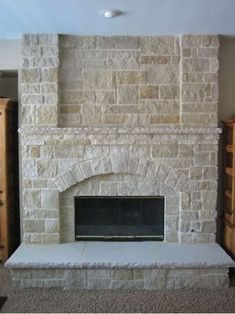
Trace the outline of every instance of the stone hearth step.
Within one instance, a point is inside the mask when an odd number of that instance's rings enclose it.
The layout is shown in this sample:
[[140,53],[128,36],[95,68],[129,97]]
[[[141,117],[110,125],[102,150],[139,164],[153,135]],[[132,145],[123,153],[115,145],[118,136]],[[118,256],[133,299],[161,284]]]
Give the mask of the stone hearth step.
[[38,245],[22,244],[5,264],[11,271],[14,284],[19,287],[57,287],[83,289],[148,289],[155,290],[185,288],[202,287],[211,288],[215,287],[228,286],[228,267],[235,267],[235,263],[218,244],[180,244],[156,242],[76,242],[53,245]]

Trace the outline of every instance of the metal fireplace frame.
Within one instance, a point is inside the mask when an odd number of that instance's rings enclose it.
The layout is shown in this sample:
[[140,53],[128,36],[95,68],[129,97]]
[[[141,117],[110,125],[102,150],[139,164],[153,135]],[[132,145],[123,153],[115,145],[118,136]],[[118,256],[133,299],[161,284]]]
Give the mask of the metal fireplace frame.
[[[164,235],[165,205],[165,197],[163,196],[97,196],[91,195],[93,196],[75,196],[74,199],[74,206],[75,210],[74,212],[75,234],[75,241],[163,241],[164,239]],[[162,233],[157,235],[102,235],[77,235],[76,232],[76,199],[89,199],[115,199],[113,198],[119,199],[159,199],[159,198],[163,199],[162,214]]]

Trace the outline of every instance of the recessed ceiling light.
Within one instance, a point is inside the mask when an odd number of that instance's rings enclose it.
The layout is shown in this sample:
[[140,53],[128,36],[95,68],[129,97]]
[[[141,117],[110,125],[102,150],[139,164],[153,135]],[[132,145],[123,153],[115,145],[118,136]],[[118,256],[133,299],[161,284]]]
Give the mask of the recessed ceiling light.
[[105,18],[112,18],[122,15],[123,13],[122,11],[115,9],[110,9],[108,10],[103,10],[102,13]]

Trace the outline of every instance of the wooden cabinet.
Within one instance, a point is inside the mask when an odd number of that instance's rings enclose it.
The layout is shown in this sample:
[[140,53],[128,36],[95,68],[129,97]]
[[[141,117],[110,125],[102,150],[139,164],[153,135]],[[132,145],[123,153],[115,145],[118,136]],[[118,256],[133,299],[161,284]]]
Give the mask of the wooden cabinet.
[[235,119],[229,120],[224,121],[225,141],[225,159],[224,180],[224,239],[224,245],[229,252],[235,257]]
[[14,250],[15,250],[19,243],[19,233],[20,229],[19,214],[19,192],[18,153],[18,135],[17,137],[18,122],[17,103],[4,98],[0,98],[0,261],[5,261]]

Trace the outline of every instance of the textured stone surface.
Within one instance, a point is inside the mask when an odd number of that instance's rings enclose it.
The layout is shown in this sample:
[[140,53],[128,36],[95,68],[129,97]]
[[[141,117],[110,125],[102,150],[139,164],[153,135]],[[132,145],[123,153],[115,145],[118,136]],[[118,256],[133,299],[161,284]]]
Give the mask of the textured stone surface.
[[139,52],[137,51],[111,51],[109,52],[108,53],[108,59],[107,57],[108,67],[109,69],[122,70],[134,70],[139,69],[139,65],[140,66],[138,61],[139,59]]
[[41,205],[41,198],[40,191],[34,190],[24,190],[23,195],[23,200],[25,209],[26,208],[39,208]]
[[179,83],[179,65],[164,65],[160,64],[162,65],[157,65],[149,66],[148,69],[146,76],[147,76],[147,83],[152,84],[175,84]]
[[[27,193],[25,199],[25,208],[31,209],[36,208],[59,210],[58,206],[62,207],[73,206],[73,200],[72,196],[77,194],[70,187],[74,185],[81,195],[164,195],[166,199],[166,221],[169,226],[165,228],[165,241],[178,241],[176,217],[180,209],[187,212],[180,214],[183,221],[182,229],[179,234],[183,242],[185,238],[184,232],[189,232],[189,227],[185,229],[186,224],[212,220],[216,217],[215,213],[216,187],[216,168],[214,164],[210,165],[211,153],[216,154],[217,148],[216,144],[212,144],[217,135],[198,134],[180,133],[172,134],[168,133],[165,139],[163,134],[147,135],[143,138],[143,134],[127,135],[123,134],[115,137],[113,145],[109,145],[114,139],[112,133],[104,137],[99,135],[98,130],[96,136],[86,133],[85,137],[88,144],[84,148],[84,140],[80,137],[81,145],[74,144],[74,130],[66,135],[65,140],[61,139],[62,129],[58,134],[54,133],[53,138],[47,133],[43,135],[31,136],[27,135],[27,148],[23,150],[27,158],[22,160],[27,163],[23,173],[25,187],[27,187]],[[73,216],[69,214],[68,226],[64,230],[72,229],[70,234],[66,231],[61,231],[62,239],[73,240]],[[65,192],[65,198],[62,196],[62,202],[58,205],[58,192],[50,190],[47,179],[54,179],[55,185],[51,187]],[[37,214],[36,218],[45,219],[53,219],[58,218],[44,211],[42,215]],[[200,232],[207,233],[212,236],[215,230],[205,224]],[[114,171],[119,176],[111,183],[106,181]],[[207,241],[206,236],[200,238],[195,236],[189,241]],[[46,239],[45,233],[42,237],[30,238],[30,241],[42,241]],[[126,172],[131,174],[127,182],[121,175]],[[179,191],[186,191],[181,195],[182,202],[179,206]],[[200,195],[198,189],[208,189]],[[188,144],[190,137],[196,144]],[[203,215],[198,216],[197,212],[203,210]],[[47,146],[43,146],[43,142],[50,147],[47,154]],[[134,146],[127,144],[132,142],[136,142]],[[97,146],[97,140],[103,143]],[[159,144],[164,138],[164,144]],[[211,211],[206,216],[206,210]],[[49,227],[45,230],[52,232]],[[184,166],[184,173],[180,173]],[[68,142],[72,145],[71,151]],[[67,190],[70,196],[66,197]],[[35,188],[42,189],[37,192]],[[33,181],[28,180],[33,176]],[[166,146],[166,138],[169,143]],[[170,237],[169,231],[173,232]]]
[[39,177],[45,178],[54,177],[57,173],[57,171],[58,161],[54,160],[42,159],[37,162],[37,172]]
[[180,119],[179,115],[169,115],[165,114],[167,115],[151,115],[150,118],[150,124],[164,125],[167,124],[178,124]]
[[[218,83],[218,37],[213,35],[196,35],[144,37],[65,36],[38,34],[22,36],[22,83],[21,90],[23,129],[21,136],[22,158],[23,205],[26,230],[24,236],[25,241],[35,243],[58,242],[61,236],[62,241],[72,241],[74,237],[73,216],[73,195],[142,195],[146,196],[161,195],[165,196],[165,240],[187,242],[213,242],[215,230],[214,224],[217,192],[217,151],[218,131],[215,127],[217,123]],[[66,128],[57,128],[58,122]],[[37,222],[33,231],[33,218]],[[196,229],[198,233],[191,233],[190,229]],[[62,207],[62,216],[58,217]],[[91,285],[97,285],[95,279]],[[118,278],[116,285],[121,285]]]
[[117,49],[137,49],[139,48],[138,37],[128,36],[119,36],[111,37],[99,36],[97,39],[97,48],[100,49],[112,49],[110,50]]
[[[22,123],[28,125],[36,125],[57,126],[58,120],[58,91],[57,87],[58,81],[59,52],[58,45],[58,35],[41,34],[30,35],[27,34],[22,37],[22,65],[21,76],[23,85],[21,98],[23,115]],[[23,112],[27,108],[29,113],[31,109],[31,118]],[[24,107],[28,104],[30,108]],[[49,106],[43,106],[45,105],[51,105]]]
[[[59,45],[61,55],[59,77],[60,87],[67,92],[61,94],[61,100],[64,104],[71,105],[71,96],[77,93],[77,97],[73,98],[74,105],[72,111],[76,111],[75,107],[78,106],[77,112],[83,112],[78,117],[70,116],[63,105],[63,113],[60,117],[60,123],[65,126],[94,125],[147,125],[151,118],[151,124],[159,124],[172,123],[188,125],[203,125],[209,124],[215,126],[217,122],[215,114],[212,118],[200,114],[196,120],[185,114],[179,107],[176,113],[179,117],[181,112],[183,119],[166,117],[152,117],[142,112],[136,112],[137,108],[129,107],[130,112],[117,112],[110,116],[103,116],[102,112],[97,112],[89,118],[85,113],[91,111],[91,106],[88,111],[84,108],[89,106],[89,101],[83,100],[78,95],[82,93],[87,93],[87,90],[94,91],[97,96],[104,91],[110,95],[103,98],[99,96],[92,100],[99,104],[140,104],[143,99],[158,99],[159,95],[163,99],[180,99],[180,92],[184,101],[202,101],[202,107],[209,106],[211,101],[218,102],[216,96],[218,84],[218,76],[216,76],[218,69],[218,36],[183,35],[181,40],[176,36],[141,37],[116,36],[112,37],[96,36],[87,37],[75,36],[60,36]],[[80,42],[90,43],[83,47]],[[203,85],[192,84],[186,86],[185,83],[196,83]],[[79,84],[74,84],[75,77]],[[118,90],[118,97],[113,93]],[[133,114],[141,114],[134,118]],[[198,113],[205,112],[202,108]],[[183,56],[180,64],[180,56]],[[126,115],[117,116],[122,113]],[[149,85],[155,86],[152,89]],[[170,114],[167,110],[165,113]],[[78,105],[82,106],[82,110]]]
[[[183,35],[181,39],[183,49],[182,50],[183,57],[182,58],[182,66],[181,79],[182,83],[181,87],[182,107],[183,108],[181,121],[183,125],[208,125],[215,126],[217,123],[217,112],[218,94],[216,90],[218,90],[218,78],[217,74],[218,70],[218,49],[219,43],[218,36],[190,35]],[[191,115],[186,113],[191,111],[195,113]],[[206,112],[203,116],[202,112]],[[213,116],[210,112],[214,112]],[[213,85],[212,82],[216,82]]]
[[41,204],[42,208],[44,208],[57,209],[59,206],[59,193],[57,191],[51,190],[42,190],[41,195]]
[[119,86],[118,89],[118,103],[121,104],[137,104],[138,102],[138,87],[136,86]]
[[82,289],[86,288],[87,282],[86,270],[68,270],[65,272],[64,287],[66,289]]
[[45,232],[45,221],[43,219],[39,220],[30,220],[28,219],[24,221],[24,228],[25,232],[40,233]]
[[117,84],[124,85],[131,85],[144,84],[146,81],[146,72],[144,71],[118,71],[117,74]]
[[[88,269],[77,270],[59,269],[32,269],[12,269],[12,273],[13,283],[15,287],[26,288],[32,287],[45,288],[49,288],[54,287],[68,289],[117,289],[140,290],[168,290],[190,288],[203,288],[207,289],[220,288],[229,288],[228,270],[226,268],[222,269],[189,269],[151,269],[137,270],[132,269],[132,271],[144,273],[144,277],[139,278],[139,280],[134,279],[130,280],[116,280],[112,278],[96,277],[89,277],[92,270]],[[108,270],[101,269],[100,272]]]
[[160,36],[158,37],[146,37],[140,38],[140,47],[143,53],[146,54],[151,54],[170,55],[174,55],[174,46],[176,38],[177,37],[165,36]]
[[121,270],[116,269],[118,270],[113,270],[112,273],[112,279],[115,280],[133,280],[134,278],[134,271],[131,269],[119,269]]
[[46,225],[45,223],[45,228],[47,233],[58,233],[59,231],[59,220],[57,219],[48,219],[45,221]]
[[[6,266],[10,268],[13,276],[13,281],[21,280],[21,287],[37,287],[43,283],[43,286],[47,288],[53,286],[52,279],[56,287],[61,287],[69,289],[133,289],[162,290],[185,288],[194,288],[198,287],[205,288],[228,287],[228,267],[235,265],[232,259],[216,244],[177,244],[150,242],[128,243],[106,242],[102,247],[98,242],[81,243],[76,243],[52,245],[21,245],[7,262]],[[91,255],[92,249],[95,250],[96,259]],[[120,256],[119,251],[123,251],[127,253]]]
[[145,86],[140,88],[140,97],[143,99],[158,99],[159,97],[159,87],[157,86]]
[[145,284],[144,288],[148,290],[161,290],[165,288],[166,272],[165,270],[156,269],[158,270],[153,269],[155,270],[145,270],[144,272],[144,276]]

